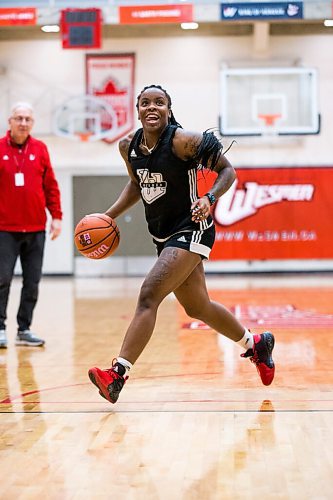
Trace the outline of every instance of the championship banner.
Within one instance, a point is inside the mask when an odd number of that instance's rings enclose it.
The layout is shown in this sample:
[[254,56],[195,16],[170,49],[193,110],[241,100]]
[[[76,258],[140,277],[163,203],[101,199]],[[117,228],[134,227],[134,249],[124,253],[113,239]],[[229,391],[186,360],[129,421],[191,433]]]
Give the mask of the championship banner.
[[99,98],[108,105],[109,113],[104,113],[101,117],[101,126],[103,130],[108,130],[108,136],[102,140],[111,144],[129,133],[134,127],[134,86],[135,54],[86,54],[86,93]]
[[[227,193],[220,198],[213,208],[213,215],[216,225],[216,239],[210,259],[217,260],[306,259],[333,259],[333,198],[331,192],[333,181],[333,167],[301,167],[285,168],[276,168],[237,168],[237,179]],[[208,191],[214,180],[214,174],[204,173],[198,184],[200,195]]]

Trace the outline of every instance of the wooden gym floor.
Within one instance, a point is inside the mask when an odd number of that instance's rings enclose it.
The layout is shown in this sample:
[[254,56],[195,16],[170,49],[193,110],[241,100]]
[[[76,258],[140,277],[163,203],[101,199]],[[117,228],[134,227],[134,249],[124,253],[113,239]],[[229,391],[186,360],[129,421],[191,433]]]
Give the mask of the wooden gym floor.
[[276,335],[275,361],[277,366],[275,380],[270,388],[262,386],[254,366],[247,360],[239,358],[240,348],[228,340],[185,316],[172,296],[167,298],[160,309],[155,333],[150,344],[135,366],[117,404],[112,405],[102,399],[87,377],[89,366],[108,367],[116,354],[135,306],[137,294],[142,278],[100,279],[43,278],[33,326],[35,331],[47,341],[45,348],[15,347],[15,318],[20,290],[20,279],[14,281],[8,309],[8,350],[0,350],[0,494],[1,500],[40,499],[63,500],[73,499],[178,500],[228,500],[263,499],[328,500],[333,498],[333,390],[332,361],[333,333],[333,275],[304,276],[207,277],[210,294],[232,309],[245,325],[258,332],[269,329]]

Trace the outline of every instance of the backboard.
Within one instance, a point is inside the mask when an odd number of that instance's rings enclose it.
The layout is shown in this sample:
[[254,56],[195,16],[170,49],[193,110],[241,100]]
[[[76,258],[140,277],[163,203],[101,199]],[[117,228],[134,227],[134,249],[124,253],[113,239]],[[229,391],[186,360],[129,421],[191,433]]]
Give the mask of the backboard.
[[85,142],[90,142],[109,138],[117,134],[118,129],[116,113],[111,105],[103,99],[88,95],[84,95],[70,98],[61,104],[55,111],[53,118],[53,130],[56,135]]
[[320,132],[320,116],[318,110],[317,85],[317,71],[312,68],[292,67],[270,68],[231,68],[223,67],[220,72],[220,133],[225,136],[293,135],[316,134]]

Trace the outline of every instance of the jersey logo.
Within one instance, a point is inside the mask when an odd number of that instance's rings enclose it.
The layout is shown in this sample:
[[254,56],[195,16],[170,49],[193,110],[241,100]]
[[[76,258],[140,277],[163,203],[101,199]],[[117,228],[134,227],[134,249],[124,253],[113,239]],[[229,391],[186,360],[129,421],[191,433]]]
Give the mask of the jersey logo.
[[186,240],[185,236],[182,236],[178,238],[177,241],[184,242],[186,242]]
[[137,155],[133,149],[130,154],[130,157],[133,158],[137,158]]
[[146,169],[138,169],[137,173],[140,179],[141,194],[146,203],[151,204],[166,193],[167,182],[163,180],[163,177],[161,173],[153,173]]

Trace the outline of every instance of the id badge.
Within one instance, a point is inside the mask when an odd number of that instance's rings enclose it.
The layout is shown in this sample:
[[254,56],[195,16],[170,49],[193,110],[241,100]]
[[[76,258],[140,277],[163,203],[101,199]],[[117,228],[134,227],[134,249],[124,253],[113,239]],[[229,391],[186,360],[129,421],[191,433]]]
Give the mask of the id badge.
[[15,186],[24,186],[24,174],[21,172],[17,172],[19,173],[15,173]]

